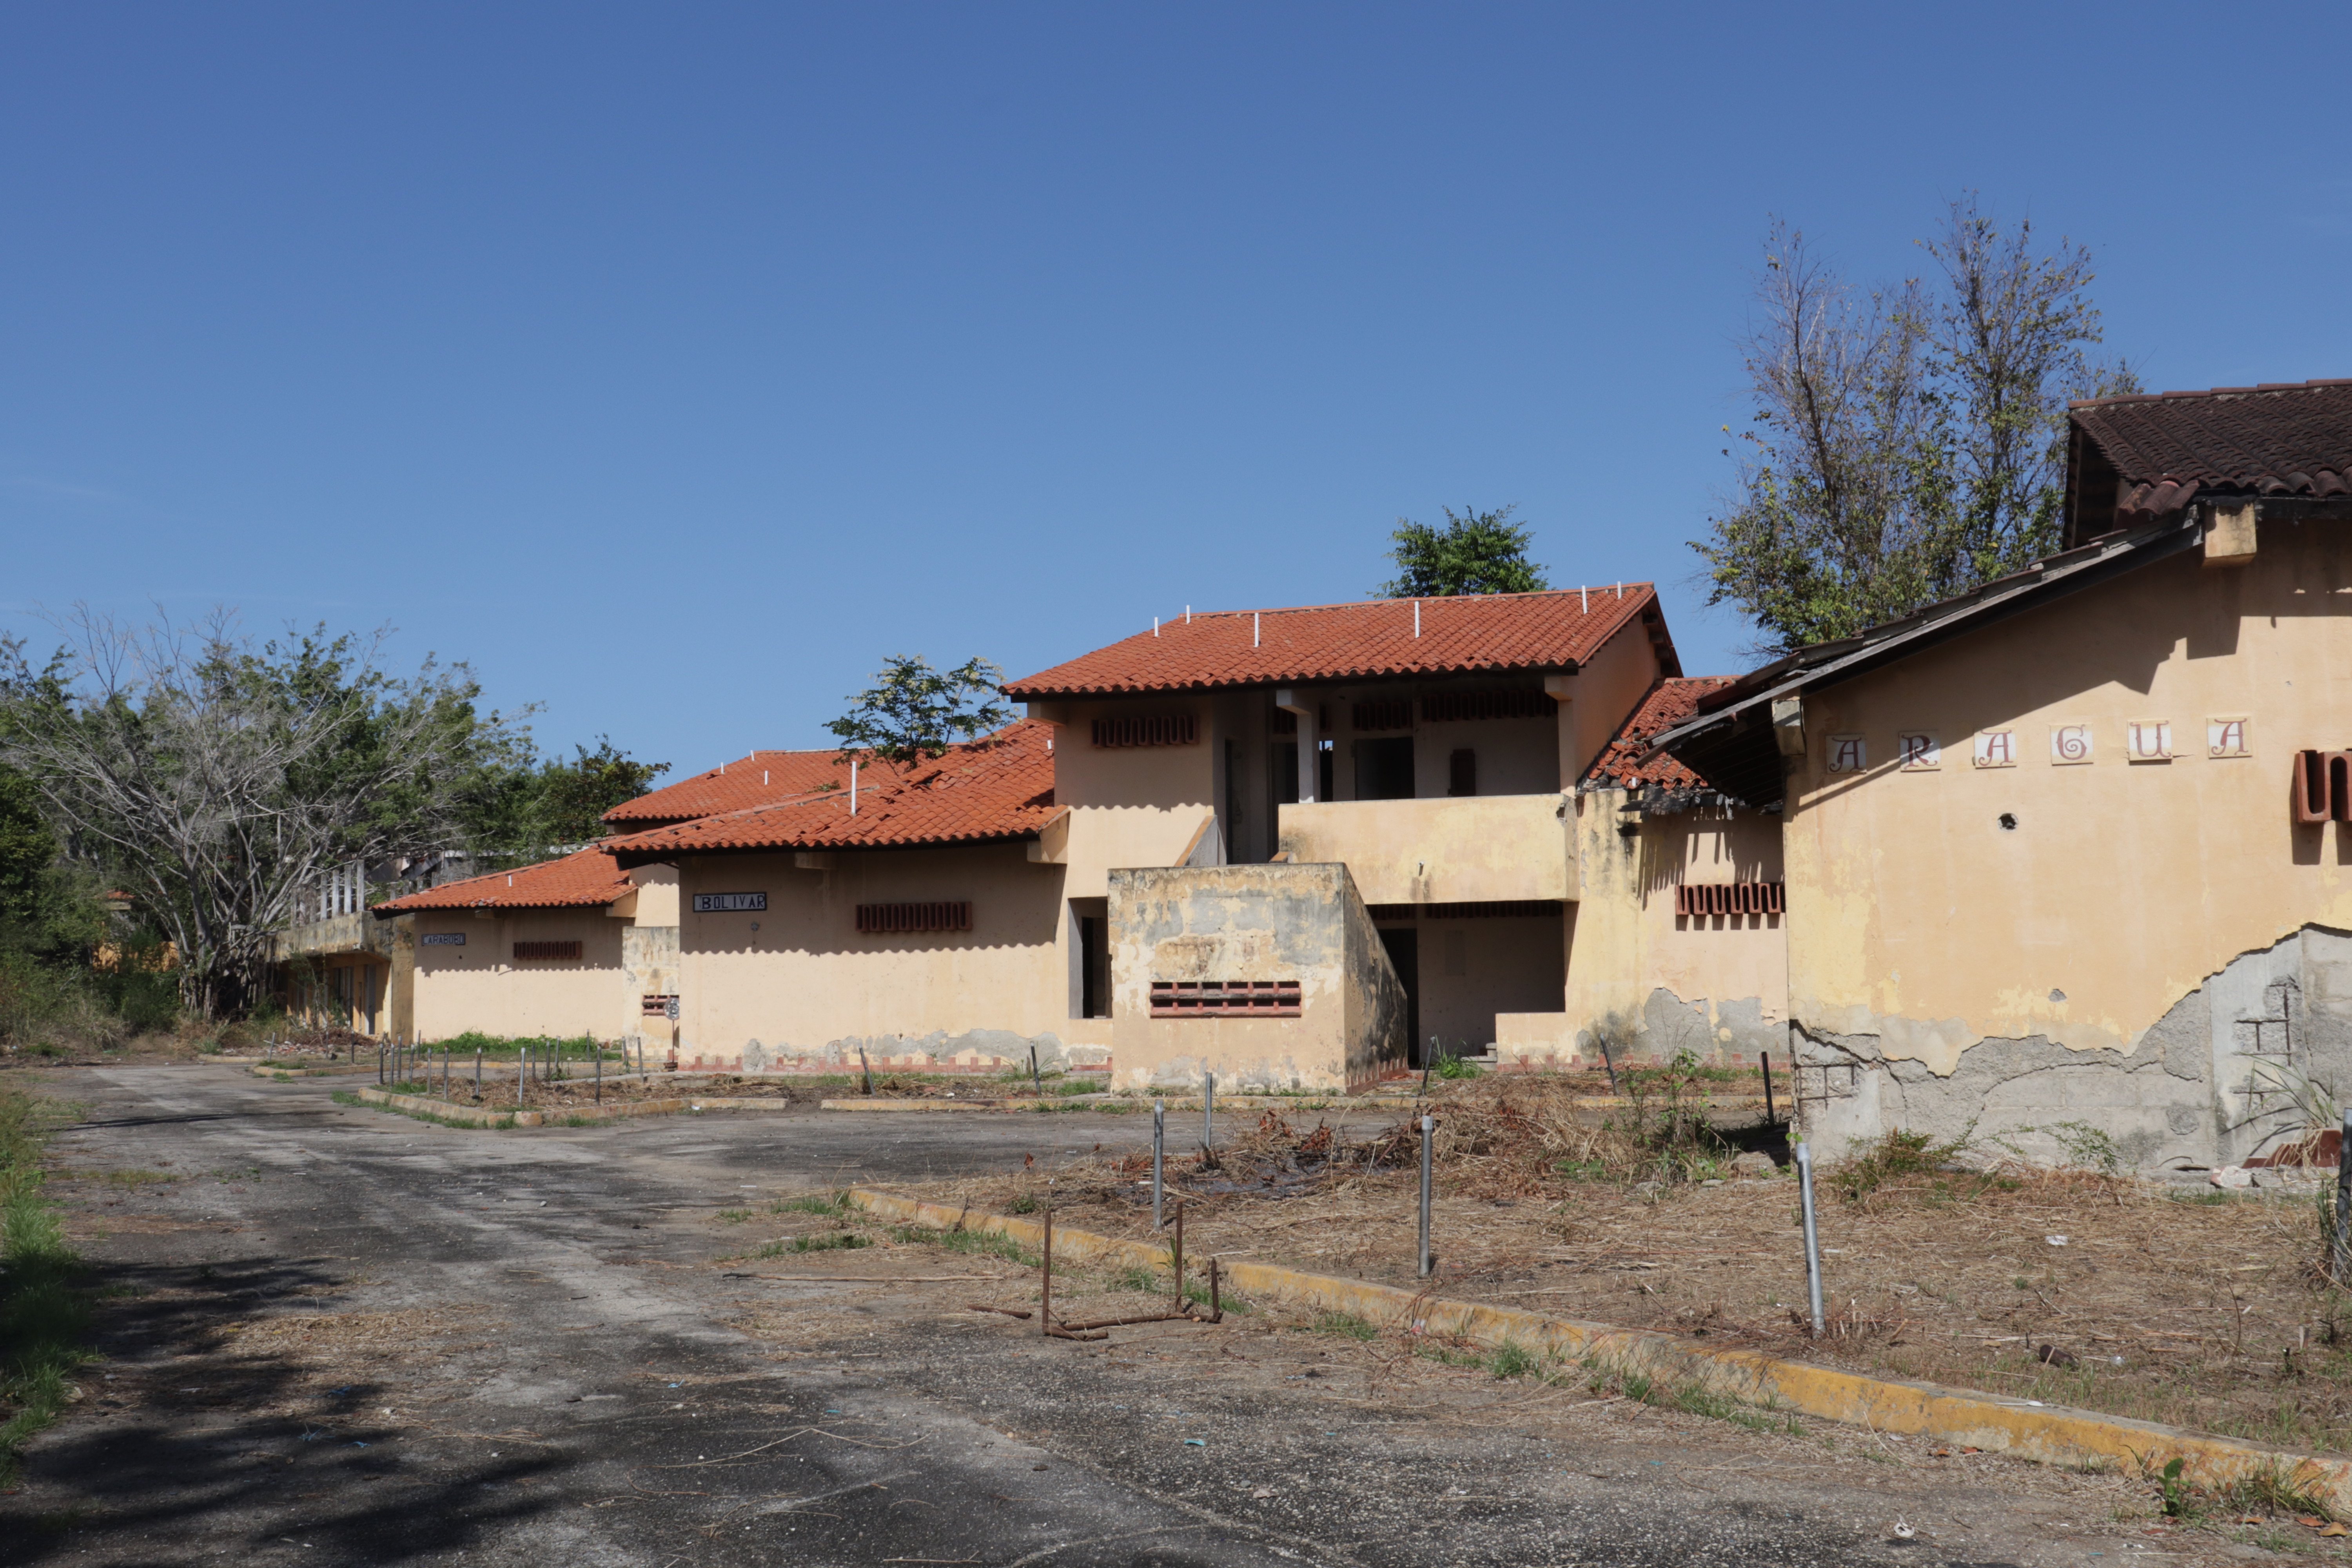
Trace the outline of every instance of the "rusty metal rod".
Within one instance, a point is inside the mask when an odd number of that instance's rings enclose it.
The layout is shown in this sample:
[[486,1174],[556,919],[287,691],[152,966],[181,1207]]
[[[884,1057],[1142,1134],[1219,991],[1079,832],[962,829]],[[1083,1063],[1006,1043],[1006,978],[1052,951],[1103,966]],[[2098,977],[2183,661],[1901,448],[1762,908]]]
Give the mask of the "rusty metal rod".
[[1041,1260],[1041,1328],[1049,1335],[1053,1331],[1051,1302],[1051,1258],[1053,1213],[1050,1204],[1044,1211],[1044,1236]]
[[1181,1311],[1185,1305],[1183,1290],[1183,1220],[1186,1204],[1181,1199],[1177,1205],[1173,1226],[1172,1264],[1174,1278],[1174,1301],[1176,1310]]

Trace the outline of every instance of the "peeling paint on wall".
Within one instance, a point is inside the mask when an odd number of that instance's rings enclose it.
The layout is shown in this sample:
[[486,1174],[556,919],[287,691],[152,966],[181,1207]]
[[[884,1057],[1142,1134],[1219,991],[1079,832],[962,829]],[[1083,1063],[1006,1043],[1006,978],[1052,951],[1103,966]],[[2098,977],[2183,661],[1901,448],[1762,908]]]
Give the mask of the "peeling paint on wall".
[[1798,1116],[1807,1133],[1834,1153],[1897,1128],[1944,1140],[1968,1133],[2043,1163],[2063,1163],[2068,1139],[2089,1130],[2112,1140],[2125,1163],[2142,1168],[2217,1167],[2266,1155],[2317,1122],[2331,1125],[2343,1090],[2352,1090],[2352,934],[2313,924],[2262,950],[2240,954],[2173,1004],[2129,1050],[2079,1046],[2047,1035],[1978,1037],[1949,1051],[1948,1065],[1889,1049],[1890,1040],[1912,1045],[1899,1019],[1884,1020],[1882,1032],[1828,1029],[1808,1020],[1795,1028]]

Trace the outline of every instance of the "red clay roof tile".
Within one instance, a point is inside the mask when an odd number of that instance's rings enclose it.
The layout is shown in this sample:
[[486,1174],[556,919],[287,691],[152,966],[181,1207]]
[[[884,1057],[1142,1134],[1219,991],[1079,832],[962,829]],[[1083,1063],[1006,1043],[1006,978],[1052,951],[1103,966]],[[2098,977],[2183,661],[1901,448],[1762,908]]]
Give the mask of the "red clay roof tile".
[[1637,783],[1655,784],[1675,791],[1711,787],[1675,757],[1663,752],[1643,761],[1653,737],[1694,714],[1702,697],[1732,685],[1738,677],[1710,677],[1662,679],[1650,692],[1591,764],[1582,782],[1587,788],[1622,788]]
[[635,890],[635,884],[601,844],[551,861],[438,886],[374,905],[372,911],[380,918],[425,910],[488,908],[604,907]]
[[1626,623],[1645,616],[1656,629],[1663,662],[1674,669],[1675,657],[1651,584],[1629,583],[1584,590],[1403,600],[1383,599],[1323,606],[1199,614],[1167,623],[1003,687],[1013,700],[1155,692],[1384,677],[1574,668],[1588,659]]
[[2113,467],[2121,484],[2116,505],[2121,513],[2156,515],[2179,508],[2200,489],[2320,497],[2352,494],[2352,380],[2127,395],[2071,404],[2070,418]]
[[908,768],[870,762],[860,765],[857,812],[852,816],[845,767],[842,787],[604,840],[603,846],[627,866],[667,860],[682,855],[735,851],[900,847],[995,840],[1030,836],[1055,814],[1052,725],[1023,720],[980,740],[953,746],[943,757]]
[[604,813],[601,819],[618,827],[641,829],[789,799],[835,782],[846,788],[847,765],[837,762],[835,751],[761,751],[625,803]]

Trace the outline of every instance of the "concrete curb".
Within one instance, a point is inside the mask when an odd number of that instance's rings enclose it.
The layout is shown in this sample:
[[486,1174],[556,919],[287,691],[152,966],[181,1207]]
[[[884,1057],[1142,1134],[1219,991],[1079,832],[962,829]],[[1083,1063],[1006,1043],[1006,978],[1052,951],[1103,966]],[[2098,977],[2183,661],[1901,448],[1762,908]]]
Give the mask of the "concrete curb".
[[[1676,1387],[1696,1384],[1721,1397],[1899,1435],[1917,1435],[2053,1464],[2108,1464],[2128,1473],[2152,1473],[2179,1457],[2186,1480],[2218,1489],[2269,1471],[2326,1503],[2334,1514],[2352,1517],[2352,1461],[2263,1447],[2160,1425],[1916,1382],[1885,1380],[1744,1351],[1705,1349],[1667,1334],[1562,1319],[1237,1258],[1220,1260],[1225,1287],[1233,1292],[1357,1316],[1400,1331],[1453,1337],[1495,1348],[1507,1344],[1569,1363],[1586,1361]],[[1035,1247],[1045,1228],[1036,1221],[969,1212],[864,1189],[851,1189],[848,1200],[881,1217],[941,1229],[957,1228],[998,1234]],[[1167,1248],[1056,1226],[1054,1239],[1057,1256],[1156,1269],[1168,1266]]]
[[273,1063],[266,1059],[257,1059],[247,1068],[251,1076],[275,1079],[349,1076],[374,1071],[374,1063],[364,1063],[314,1067],[299,1067]]
[[949,1111],[1007,1111],[1015,1108],[998,1101],[870,1099],[827,1099],[820,1101],[820,1110],[838,1111],[891,1112]]
[[677,1098],[618,1103],[603,1107],[569,1107],[551,1111],[547,1109],[498,1110],[458,1104],[422,1095],[399,1094],[372,1085],[353,1091],[362,1102],[389,1109],[419,1110],[447,1121],[480,1127],[496,1127],[504,1122],[520,1129],[549,1125],[551,1116],[557,1126],[579,1121],[606,1121],[635,1117],[711,1111],[782,1111],[795,1109],[792,1102],[764,1098]]

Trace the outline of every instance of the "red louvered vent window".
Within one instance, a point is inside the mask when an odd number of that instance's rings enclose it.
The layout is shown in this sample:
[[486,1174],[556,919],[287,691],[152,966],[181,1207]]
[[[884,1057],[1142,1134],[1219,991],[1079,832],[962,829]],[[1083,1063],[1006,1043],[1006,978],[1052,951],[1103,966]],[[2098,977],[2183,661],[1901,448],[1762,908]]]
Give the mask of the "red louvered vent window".
[[1785,913],[1784,882],[1748,882],[1703,885],[1679,884],[1675,890],[1675,912],[1677,916],[1776,914]]
[[513,945],[513,956],[516,961],[539,961],[576,962],[583,957],[583,942],[575,941],[518,941]]
[[934,901],[858,905],[856,911],[857,931],[865,934],[891,934],[944,931],[968,931],[972,928],[970,901]]
[[1160,716],[1141,716],[1099,719],[1092,721],[1092,744],[1099,748],[1191,745],[1197,742],[1197,718],[1193,714]]
[[1370,731],[1410,729],[1413,727],[1412,705],[1410,699],[1401,698],[1359,701],[1353,704],[1352,727],[1359,731]]
[[1422,718],[1428,722],[1459,721],[1485,720],[1552,718],[1558,710],[1554,700],[1540,689],[1508,689],[1436,693],[1423,697]]
[[1301,1016],[1301,984],[1297,980],[1247,982],[1151,982],[1150,998],[1151,1017],[1294,1017]]

